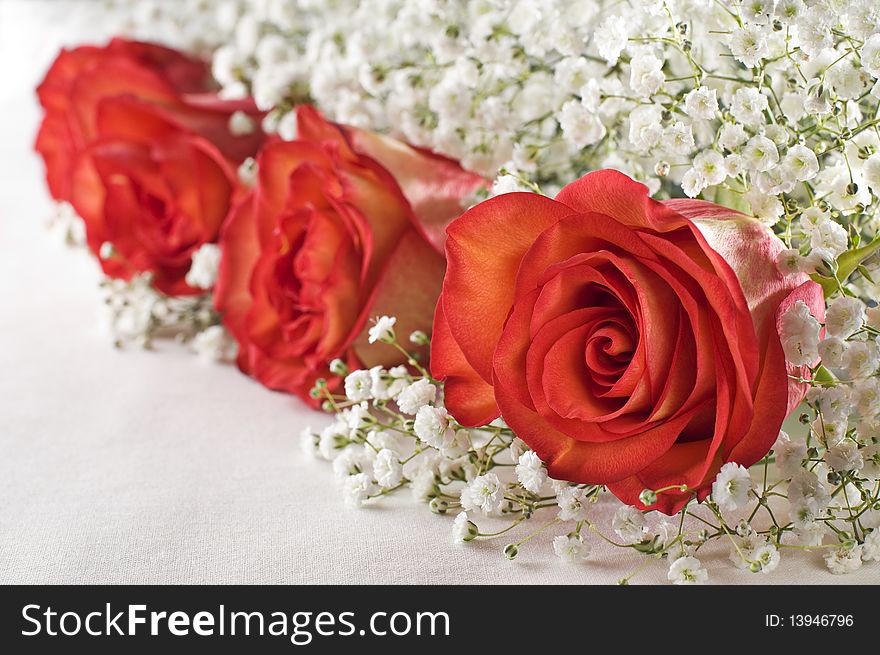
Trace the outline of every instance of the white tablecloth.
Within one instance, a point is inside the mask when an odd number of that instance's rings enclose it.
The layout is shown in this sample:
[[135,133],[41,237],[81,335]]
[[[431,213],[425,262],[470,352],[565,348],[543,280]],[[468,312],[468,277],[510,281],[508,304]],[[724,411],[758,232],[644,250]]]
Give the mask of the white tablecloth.
[[[31,145],[39,116],[33,90],[59,46],[100,37],[101,3],[0,0],[0,379],[0,583],[612,583],[642,563],[639,556],[594,543],[594,556],[583,565],[566,565],[554,559],[548,536],[535,539],[512,563],[501,556],[502,540],[455,546],[451,541],[451,517],[436,516],[404,494],[362,510],[345,508],[328,465],[304,458],[296,438],[302,426],[327,420],[290,397],[267,391],[230,366],[206,365],[174,343],[160,343],[156,352],[116,351],[98,329],[98,268],[83,252],[67,250],[44,227],[52,208]],[[880,565],[866,566],[852,576],[836,577],[827,572],[818,553],[784,552],[780,569],[767,576],[738,572],[727,561],[727,547],[720,545],[700,552],[714,582],[815,583],[880,583]],[[666,566],[656,562],[633,582],[665,582]],[[600,524],[609,525],[608,506],[595,510]]]

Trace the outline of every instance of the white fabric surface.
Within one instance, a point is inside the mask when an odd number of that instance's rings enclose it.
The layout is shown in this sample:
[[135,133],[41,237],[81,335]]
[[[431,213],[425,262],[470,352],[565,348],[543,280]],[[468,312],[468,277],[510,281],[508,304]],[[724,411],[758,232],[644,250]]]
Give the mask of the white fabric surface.
[[[31,144],[39,116],[33,90],[59,46],[100,37],[101,3],[0,0],[0,61],[4,62],[0,96],[0,466],[0,583],[612,583],[643,563],[638,554],[606,547],[594,537],[594,556],[584,565],[565,565],[554,558],[548,536],[533,540],[513,563],[502,557],[503,540],[456,546],[451,542],[451,517],[437,517],[404,494],[361,511],[344,507],[329,466],[303,457],[296,437],[303,425],[327,420],[290,397],[269,392],[230,366],[206,365],[175,343],[159,343],[158,352],[116,351],[98,329],[98,269],[84,252],[66,250],[44,228],[51,206]],[[737,572],[727,561],[727,546],[719,545],[701,553],[714,583],[879,583],[880,565],[865,566],[855,575],[840,577],[828,573],[818,553],[784,552],[781,567],[769,576]],[[658,561],[637,577],[635,583],[666,582],[666,564]],[[600,525],[609,526],[608,505],[595,509]]]

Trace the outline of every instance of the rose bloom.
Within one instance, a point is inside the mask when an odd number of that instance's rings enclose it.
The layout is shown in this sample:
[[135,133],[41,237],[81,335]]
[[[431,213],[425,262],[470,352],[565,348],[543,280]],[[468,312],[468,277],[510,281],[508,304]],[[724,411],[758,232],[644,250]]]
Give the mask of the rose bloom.
[[[126,279],[137,273],[152,272],[157,289],[175,296],[199,292],[184,283],[193,252],[205,243],[215,241],[238,188],[235,166],[256,151],[262,140],[258,113],[251,100],[223,102],[210,90],[207,64],[158,45],[115,39],[102,48],[88,46],[60,52],[37,91],[45,113],[35,145],[46,166],[47,182],[54,199],[71,202],[85,222],[89,248],[100,257],[105,274]],[[253,133],[236,137],[229,130],[230,116],[240,110],[255,120]]]
[[820,287],[802,274],[782,275],[774,263],[784,244],[756,219],[701,200],[654,201],[642,185],[615,171],[598,171],[564,188],[555,200],[529,193],[504,194],[475,206],[449,226],[446,247],[448,269],[437,311],[431,355],[433,375],[445,380],[445,404],[456,419],[466,426],[481,425],[499,416],[543,459],[552,478],[607,486],[622,502],[641,507],[640,492],[685,484],[688,490],[662,490],[653,508],[671,514],[679,510],[695,492],[703,499],[724,462],[752,465],[770,450],[788,413],[802,399],[806,388],[787,377],[808,372],[787,366],[776,325],[781,314],[799,298],[821,319],[825,310]]
[[455,162],[372,133],[327,122],[312,107],[297,109],[298,139],[266,145],[259,156],[257,182],[250,196],[238,206],[224,229],[220,242],[222,255],[215,295],[216,308],[223,313],[223,321],[239,345],[238,366],[269,388],[291,392],[316,405],[308,394],[317,378],[329,376],[328,361],[342,357],[351,367],[400,364],[402,355],[393,347],[367,344],[368,319],[383,315],[396,316],[395,332],[405,338],[413,330],[430,328],[446,265],[442,253],[445,225],[461,213],[465,200],[486,183],[481,177],[462,170]]

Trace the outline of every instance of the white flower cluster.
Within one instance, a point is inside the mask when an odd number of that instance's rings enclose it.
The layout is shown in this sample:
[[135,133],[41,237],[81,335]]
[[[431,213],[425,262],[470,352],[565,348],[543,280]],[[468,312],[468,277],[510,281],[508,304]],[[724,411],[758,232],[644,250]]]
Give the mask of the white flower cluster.
[[100,283],[105,296],[102,305],[102,323],[113,339],[117,347],[132,343],[144,348],[151,348],[156,337],[171,336],[182,342],[191,342],[194,350],[203,359],[209,361],[227,361],[235,355],[235,344],[219,323],[219,317],[213,308],[210,296],[170,297],[160,293],[154,288],[150,274],[134,276],[130,281],[106,278]]
[[66,202],[54,202],[54,209],[47,222],[48,228],[60,237],[61,243],[72,248],[80,248],[86,246],[86,237],[85,224],[80,218],[71,204]]
[[253,94],[262,109],[276,109],[269,120],[287,139],[296,132],[286,112],[294,101],[309,97],[333,119],[373,129],[390,130],[409,141],[459,159],[467,167],[493,177],[503,168],[552,187],[570,182],[587,170],[605,167],[622,169],[663,194],[716,197],[745,208],[769,223],[793,224],[809,208],[876,229],[875,206],[880,187],[880,158],[876,111],[880,92],[880,11],[872,0],[634,0],[625,4],[598,0],[481,0],[465,3],[442,0],[337,0],[331,1],[241,0],[222,4],[224,15],[239,14],[233,37],[214,54],[214,73],[228,95]]
[[[820,545],[828,527],[837,533],[839,546],[825,557],[829,569],[835,573],[849,572],[859,567],[864,560],[874,559],[874,543],[880,530],[880,513],[876,512],[880,482],[880,349],[877,338],[880,333],[880,308],[869,308],[849,291],[850,295],[840,294],[828,304],[823,326],[800,301],[781,317],[783,346],[788,360],[795,365],[814,365],[813,382],[806,399],[811,411],[802,415],[803,422],[810,424],[806,441],[793,440],[783,433],[774,447],[777,466],[783,475],[789,477],[787,496],[790,506],[790,520],[799,541],[804,546]],[[848,526],[842,530],[833,521],[842,517]]]
[[202,56],[209,56],[219,47],[231,39],[245,4],[237,0],[214,2],[203,0],[139,0],[135,2],[128,0],[109,0],[105,15],[112,34],[127,35],[141,40],[158,42]]
[[[822,549],[829,569],[836,574],[855,570],[864,561],[880,559],[880,443],[867,445],[842,432],[839,439],[818,432],[822,423],[814,421],[807,439],[795,439],[782,431],[772,451],[761,463],[763,481],[759,484],[751,471],[735,463],[725,463],[715,480],[709,500],[688,504],[674,521],[620,503],[609,526],[616,537],[608,536],[592,518],[597,501],[615,502],[602,486],[573,484],[551,479],[543,462],[500,420],[475,429],[459,426],[443,406],[442,386],[418,365],[416,355],[408,354],[417,365],[349,371],[340,359],[331,363],[330,370],[342,379],[343,394],[334,394],[327,380],[319,380],[311,394],[336,416],[322,431],[303,430],[302,442],[306,452],[331,462],[347,503],[355,507],[405,488],[437,514],[454,513],[453,541],[460,543],[506,535],[525,522],[546,518],[541,527],[505,547],[503,553],[512,560],[524,544],[545,529],[558,525],[565,530],[552,539],[552,549],[560,559],[571,564],[591,557],[591,531],[605,541],[669,563],[668,579],[677,585],[706,583],[709,574],[696,557],[705,544],[718,539],[729,543],[731,560],[737,568],[755,573],[771,574],[779,565],[784,548]],[[830,425],[846,408],[840,397],[817,389],[811,392],[810,401]],[[374,320],[374,346],[404,350],[394,333],[395,318],[382,316]],[[410,341],[424,343],[425,336],[418,332]],[[645,490],[642,495],[656,495],[657,491]]]

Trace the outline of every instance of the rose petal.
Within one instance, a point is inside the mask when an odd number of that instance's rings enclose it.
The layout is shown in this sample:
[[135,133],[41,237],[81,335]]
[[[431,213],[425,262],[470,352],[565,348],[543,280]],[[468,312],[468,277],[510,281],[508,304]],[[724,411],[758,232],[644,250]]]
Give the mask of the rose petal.
[[505,386],[495,384],[496,399],[503,417],[511,425],[516,425],[517,434],[533,448],[538,456],[546,463],[549,474],[555,479],[576,481],[588,484],[606,484],[626,478],[636,473],[643,467],[645,459],[653,460],[670,448],[681,428],[691,418],[687,415],[647,430],[635,436],[597,443],[578,441],[548,425],[543,418],[520,403],[510,394]]
[[219,243],[221,250],[221,257],[214,292],[214,303],[216,308],[223,316],[223,323],[240,344],[244,340],[243,329],[246,315],[253,299],[250,289],[252,272],[260,254],[260,245],[254,210],[254,199],[252,193],[242,200],[231,212],[221,232]]
[[449,329],[441,296],[436,308],[433,327],[431,347],[431,370],[433,377],[444,380],[444,398],[447,409],[455,416],[457,421],[468,428],[485,425],[498,417],[499,411],[495,402],[493,389],[473,369],[465,358]]
[[[490,382],[492,353],[500,335],[514,296],[514,283],[521,259],[534,240],[544,229],[570,213],[568,208],[545,197],[529,193],[510,193],[490,199],[469,210],[449,226],[446,249],[449,271],[444,281],[445,310],[450,330],[468,362],[485,381]],[[485,256],[490,243],[493,256]]]
[[662,232],[678,228],[683,224],[681,217],[665,209],[663,205],[649,197],[648,188],[616,170],[602,170],[590,173],[564,187],[556,196],[557,201],[570,207],[578,213],[593,213],[612,217],[622,225],[632,228],[648,228]]
[[[362,316],[362,326],[368,317],[387,315],[396,317],[395,331],[404,342],[410,333],[416,330],[429,331],[432,325],[437,299],[440,293],[445,267],[445,259],[414,229],[410,228],[400,240],[398,246],[390,256],[375,286],[375,290]],[[354,351],[366,366],[382,365],[386,367],[400,362],[400,353],[390,346],[372,346],[367,343],[367,331],[362,329],[354,344]]]

